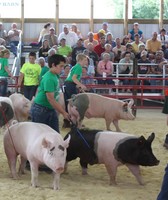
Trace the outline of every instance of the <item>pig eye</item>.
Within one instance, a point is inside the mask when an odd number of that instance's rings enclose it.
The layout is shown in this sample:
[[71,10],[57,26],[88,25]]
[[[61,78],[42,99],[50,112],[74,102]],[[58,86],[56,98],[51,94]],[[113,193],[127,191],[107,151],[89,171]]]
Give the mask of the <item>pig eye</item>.
[[58,149],[59,149],[63,151],[64,151],[64,147],[60,145],[59,144]]
[[123,112],[128,112],[128,108],[126,106],[124,107],[123,108]]
[[53,154],[53,150],[56,148],[54,147],[50,149],[49,153],[52,157]]

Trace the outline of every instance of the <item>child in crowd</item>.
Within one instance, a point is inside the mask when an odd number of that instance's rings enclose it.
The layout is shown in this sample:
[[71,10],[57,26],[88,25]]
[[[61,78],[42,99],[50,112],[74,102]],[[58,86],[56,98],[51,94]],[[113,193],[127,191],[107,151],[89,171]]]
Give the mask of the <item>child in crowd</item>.
[[5,50],[1,50],[0,53],[0,96],[5,96],[7,95],[7,91],[8,83],[7,77],[9,77],[9,76],[13,78],[13,76],[10,71],[9,68],[8,63],[8,59],[10,55],[10,51],[7,49],[3,49]]
[[[82,53],[79,53],[76,58],[77,64],[71,68],[71,69],[67,77],[63,86],[63,90],[65,103],[65,107],[67,112],[68,112],[67,105],[68,107],[68,99],[70,99],[73,94],[77,94],[78,92],[77,87],[81,89],[82,90],[86,90],[86,86],[84,85],[80,82],[82,75],[82,67],[86,66],[88,61],[88,59],[86,55]],[[63,127],[66,128],[70,127],[70,122],[68,120],[64,119],[64,122]]]
[[18,81],[18,86],[20,87],[23,81],[23,89],[24,95],[27,99],[32,100],[32,97],[35,96],[37,88],[39,83],[39,79],[41,71],[41,66],[39,64],[35,63],[36,57],[36,53],[34,52],[30,52],[29,55],[29,62],[25,63],[22,67],[20,71],[20,75]]

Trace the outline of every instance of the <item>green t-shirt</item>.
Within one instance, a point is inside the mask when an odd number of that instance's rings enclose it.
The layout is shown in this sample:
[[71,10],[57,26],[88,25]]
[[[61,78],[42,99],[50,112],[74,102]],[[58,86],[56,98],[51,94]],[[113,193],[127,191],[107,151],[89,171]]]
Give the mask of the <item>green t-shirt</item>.
[[46,95],[46,92],[49,92],[54,93],[54,98],[55,98],[57,102],[59,98],[59,92],[60,88],[59,81],[59,75],[56,75],[52,73],[49,70],[42,78],[41,82],[40,80],[40,85],[39,85],[37,94],[35,98],[34,102],[40,105],[47,107],[51,109],[53,109],[53,108],[49,102]]
[[25,63],[22,67],[20,71],[20,72],[24,74],[24,85],[27,86],[38,85],[39,83],[39,78],[41,71],[41,66],[38,64]]
[[72,75],[77,75],[78,82],[79,81],[80,81],[82,74],[82,67],[78,62],[76,65],[72,67],[65,81],[69,81],[73,82],[72,77],[74,76]]
[[41,81],[42,76],[47,72],[49,71],[49,67],[45,66],[41,68],[40,79]]
[[0,76],[4,77],[8,77],[8,73],[6,72],[5,67],[8,67],[8,59],[6,58],[0,58]]
[[65,56],[67,56],[72,52],[72,48],[71,47],[66,45],[67,46],[61,47],[63,46],[59,46],[57,50],[57,54]]

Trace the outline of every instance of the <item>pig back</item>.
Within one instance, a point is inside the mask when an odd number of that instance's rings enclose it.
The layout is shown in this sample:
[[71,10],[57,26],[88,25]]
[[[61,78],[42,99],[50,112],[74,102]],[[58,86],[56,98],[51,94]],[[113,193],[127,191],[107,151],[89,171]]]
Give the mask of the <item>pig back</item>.
[[[14,148],[15,151],[17,151],[17,153],[22,155],[23,157],[27,158],[27,152],[33,151],[34,147],[34,146],[41,145],[42,138],[46,137],[53,140],[53,139],[56,134],[56,133],[53,129],[48,126],[44,124],[37,123],[31,122],[21,122],[13,125],[8,129],[10,130],[6,130],[4,136],[4,147],[7,148]],[[41,141],[40,139],[41,137]]]
[[113,152],[116,147],[117,143],[125,138],[132,137],[132,135],[126,133],[118,132],[107,131],[103,131],[98,133],[95,140],[96,152],[98,157],[99,163],[105,163],[114,161],[115,158]]
[[87,93],[87,95],[89,98],[89,107],[85,115],[87,117],[105,117],[105,115],[109,115],[111,116],[110,118],[112,119],[114,115],[114,119],[117,112],[118,113],[119,113],[119,109],[120,111],[123,105],[125,103],[121,101],[116,99],[106,97],[96,94],[91,93]]

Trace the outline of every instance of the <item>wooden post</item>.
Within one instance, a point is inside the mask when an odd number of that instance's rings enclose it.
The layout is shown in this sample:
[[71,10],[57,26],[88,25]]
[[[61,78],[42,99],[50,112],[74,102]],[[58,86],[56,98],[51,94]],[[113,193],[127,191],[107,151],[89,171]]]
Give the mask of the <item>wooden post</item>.
[[[137,59],[135,58],[134,57],[133,64],[133,78],[136,78],[131,82],[133,82],[132,93],[133,96],[137,96],[137,77],[138,71],[137,67],[138,67],[137,63]],[[134,108],[133,107],[132,112],[134,115],[135,116],[136,116],[136,112],[137,110],[138,109]],[[134,105],[137,106],[137,98],[135,98],[134,101]]]
[[93,0],[91,0],[91,7],[90,20],[90,31],[94,32],[94,28],[93,17],[93,10],[94,4]]
[[164,6],[164,0],[160,0],[160,4],[159,15],[159,29],[161,30],[163,27],[163,20]]
[[55,16],[56,30],[56,34],[59,35],[59,0],[55,0],[56,2],[56,12]]
[[128,33],[128,0],[125,0],[125,4],[124,11],[125,15],[124,16],[124,35],[127,35]]

